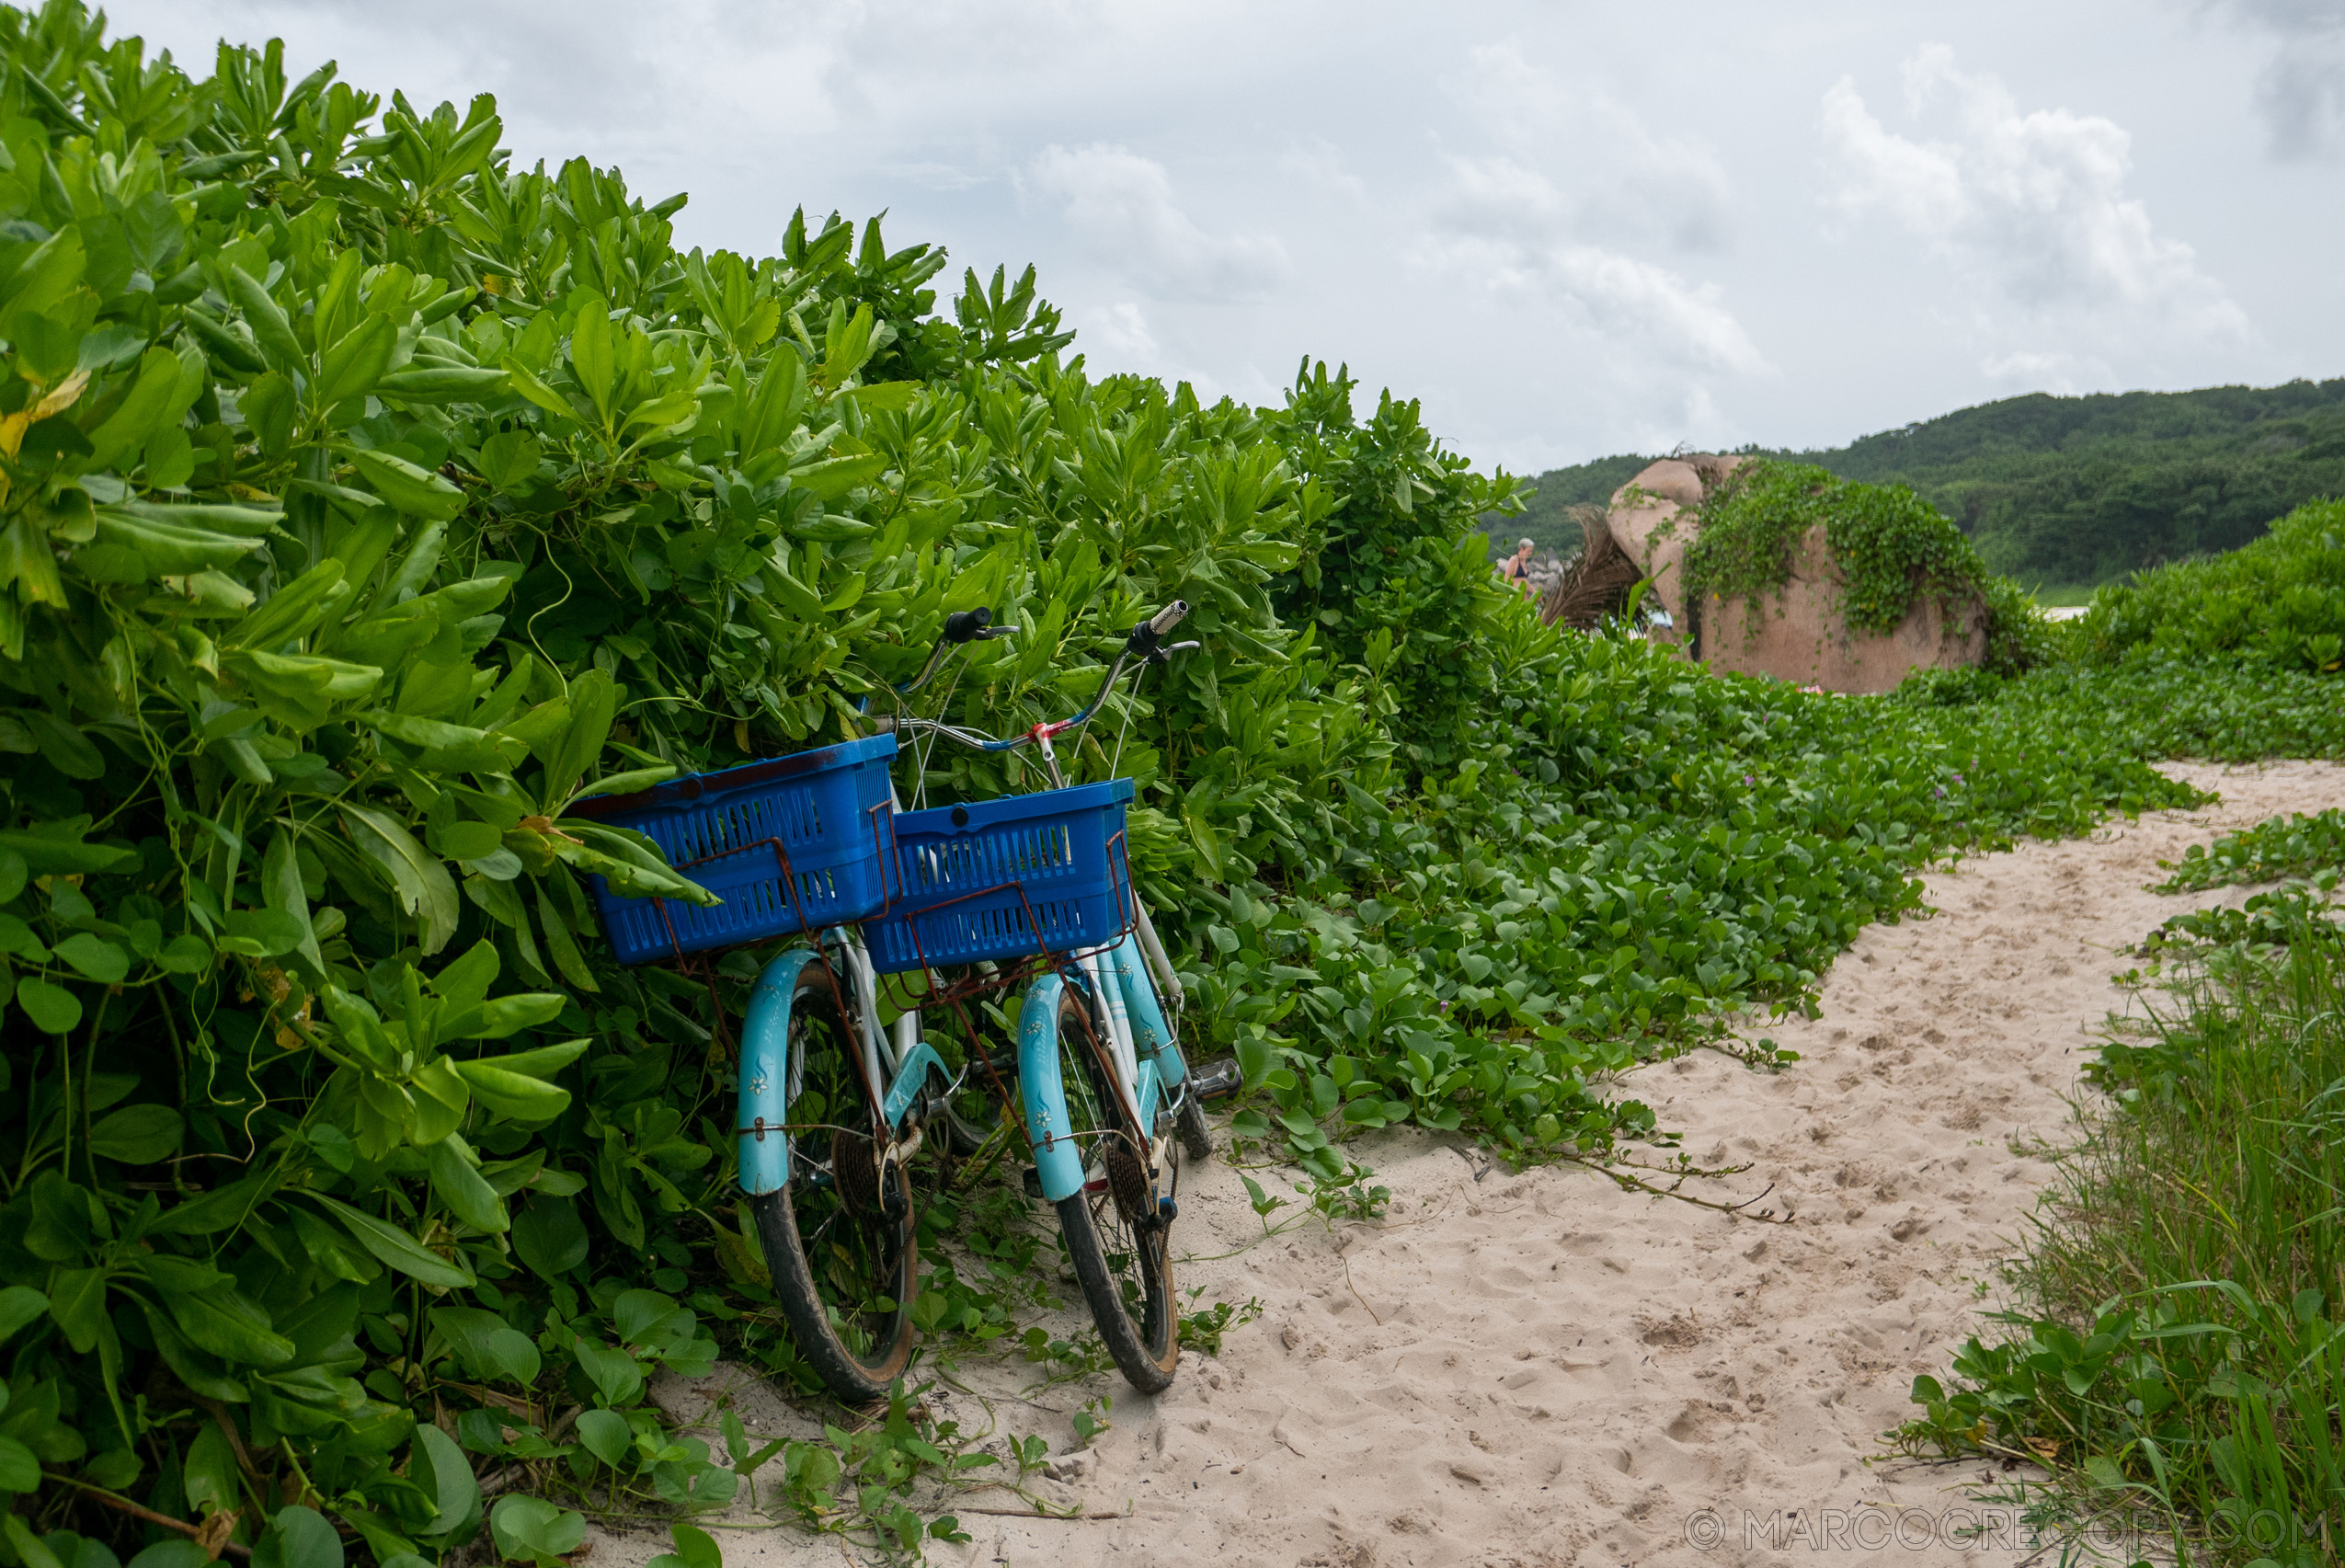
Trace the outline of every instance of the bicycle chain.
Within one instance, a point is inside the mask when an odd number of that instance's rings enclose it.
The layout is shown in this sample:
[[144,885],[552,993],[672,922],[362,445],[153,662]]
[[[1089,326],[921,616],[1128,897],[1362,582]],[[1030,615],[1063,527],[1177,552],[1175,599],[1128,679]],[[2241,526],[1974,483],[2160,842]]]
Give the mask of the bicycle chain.
[[1105,1137],[1103,1159],[1111,1193],[1120,1216],[1136,1230],[1144,1230],[1154,1220],[1155,1207],[1152,1174],[1125,1133],[1117,1132]]
[[843,1203],[855,1214],[867,1217],[882,1212],[880,1180],[873,1140],[842,1127],[833,1130],[830,1146],[830,1162],[833,1178]]

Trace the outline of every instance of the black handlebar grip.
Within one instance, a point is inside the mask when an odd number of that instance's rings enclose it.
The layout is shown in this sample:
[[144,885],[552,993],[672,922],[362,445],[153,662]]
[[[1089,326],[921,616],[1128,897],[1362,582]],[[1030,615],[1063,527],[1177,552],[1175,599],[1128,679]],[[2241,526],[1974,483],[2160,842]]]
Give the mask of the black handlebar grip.
[[944,640],[955,643],[965,643],[978,638],[991,623],[992,612],[988,608],[981,608],[951,613],[945,618],[943,635]]
[[1175,600],[1164,607],[1148,624],[1150,629],[1160,636],[1172,631],[1188,612],[1189,608],[1184,601]]

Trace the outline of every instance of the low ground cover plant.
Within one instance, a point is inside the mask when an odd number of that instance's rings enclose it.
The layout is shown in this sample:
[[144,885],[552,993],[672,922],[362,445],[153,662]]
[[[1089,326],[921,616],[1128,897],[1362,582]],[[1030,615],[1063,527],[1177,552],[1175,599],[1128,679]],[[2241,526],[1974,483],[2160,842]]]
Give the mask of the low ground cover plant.
[[[1519,1160],[1604,1154],[1659,1128],[1607,1074],[1726,1035],[1738,1010],[1804,1006],[1823,967],[1865,923],[1912,909],[1930,861],[2193,796],[2141,760],[2221,724],[2239,747],[2316,727],[2295,688],[2168,679],[2165,700],[2105,715],[2088,681],[1982,677],[1895,699],[1841,699],[1701,674],[1629,639],[1559,635],[1490,581],[1473,523],[1514,491],[1439,446],[1404,399],[1363,408],[1344,372],[1308,364],[1278,408],[1203,404],[1188,387],[1088,373],[1033,279],[969,274],[940,310],[941,250],[888,245],[877,223],[793,221],[774,258],[678,251],[667,219],[608,169],[513,167],[490,99],[429,110],[231,45],[200,81],[60,0],[0,15],[0,1568],[98,1568],[143,1550],[273,1555],[298,1568],[438,1558],[470,1543],[541,1566],[577,1547],[584,1512],[713,1509],[750,1483],[778,1514],[903,1553],[952,1523],[908,1509],[921,1479],[985,1477],[909,1398],[784,1448],[673,1433],[645,1395],[648,1379],[739,1358],[808,1391],[733,1192],[730,1047],[758,951],[691,970],[612,964],[583,882],[696,897],[644,841],[566,814],[580,796],[855,734],[858,701],[917,668],[946,612],[986,605],[1026,629],[980,650],[942,700],[960,721],[1001,731],[1067,712],[1143,612],[1184,597],[1205,645],[1114,712],[1071,760],[1078,778],[1134,776],[1133,862],[1190,977],[1198,1047],[1236,1051],[1254,1086],[1239,1134],[1295,1170],[1321,1213],[1374,1213],[1378,1193],[1344,1140],[1399,1121],[1459,1131]],[[1039,1330],[1055,1274],[1011,1181],[939,1198],[927,1322],[938,1355],[1015,1343],[1047,1377],[1080,1374],[1089,1352]],[[931,800],[1033,786],[1012,765],[956,754],[927,774]],[[683,1526],[676,1562],[710,1568],[713,1545]],[[1236,1321],[1200,1302],[1191,1332],[1216,1336]]]
[[1913,1397],[1926,1413],[1897,1436],[1912,1450],[1998,1455],[2045,1466],[2056,1482],[2039,1508],[2053,1527],[2112,1518],[2166,1532],[2182,1561],[2308,1565],[2333,1561],[2345,1473],[2333,1417],[2345,1382],[2345,1261],[2338,1224],[2345,1185],[2335,1104],[2345,1070],[2345,933],[2330,897],[2345,869],[2345,835],[2335,812],[2272,818],[2187,853],[2159,892],[2289,880],[2233,908],[2177,916],[2151,933],[2142,951],[2161,966],[2148,1024],[2104,1044],[2087,1077],[2107,1098],[2092,1104],[2013,1276],[2015,1300],[1996,1333],[1969,1341],[1948,1380],[1917,1378]]

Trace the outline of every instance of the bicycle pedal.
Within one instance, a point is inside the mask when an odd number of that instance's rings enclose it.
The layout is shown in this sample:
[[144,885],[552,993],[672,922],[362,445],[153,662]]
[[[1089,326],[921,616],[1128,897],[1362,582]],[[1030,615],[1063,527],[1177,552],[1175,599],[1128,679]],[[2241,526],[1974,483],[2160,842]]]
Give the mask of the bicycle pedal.
[[1234,1059],[1225,1059],[1192,1073],[1192,1092],[1199,1101],[1211,1101],[1228,1097],[1237,1093],[1243,1085],[1242,1071]]

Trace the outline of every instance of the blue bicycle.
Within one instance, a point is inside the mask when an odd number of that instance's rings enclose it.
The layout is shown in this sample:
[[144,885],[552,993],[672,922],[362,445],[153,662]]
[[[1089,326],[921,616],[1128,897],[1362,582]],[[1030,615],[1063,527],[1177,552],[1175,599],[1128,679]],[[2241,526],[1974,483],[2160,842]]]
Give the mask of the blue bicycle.
[[[900,908],[872,926],[883,968],[974,963],[1017,964],[1029,979],[1020,1012],[1014,1061],[1018,1107],[1040,1196],[1055,1207],[1066,1252],[1110,1356],[1133,1386],[1152,1393],[1169,1385],[1178,1356],[1178,1319],[1170,1247],[1184,1151],[1201,1160],[1212,1150],[1201,1100],[1225,1082],[1192,1078],[1176,1031],[1184,993],[1128,873],[1124,829],[1130,779],[1068,787],[1052,742],[1092,720],[1128,667],[1136,675],[1194,645],[1163,642],[1188,610],[1178,601],[1131,631],[1092,702],[1077,715],[1003,738],[909,715],[894,720],[900,734],[938,737],[987,752],[1035,750],[1051,787],[1033,794],[899,816],[896,828],[903,882]],[[1017,975],[999,973],[959,984],[1006,991]],[[947,634],[988,631],[984,611]]]
[[[1168,1232],[1177,1213],[1180,1152],[1210,1153],[1200,1093],[1174,1036],[1184,993],[1130,878],[1123,830],[1130,780],[1066,787],[1051,740],[1091,721],[1122,676],[1195,646],[1162,643],[1187,609],[1178,602],[1133,629],[1092,702],[1076,715],[1001,739],[907,714],[881,719],[876,736],[590,803],[596,816],[645,834],[724,902],[708,909],[597,893],[615,950],[631,964],[810,932],[815,940],[766,964],[742,1024],[738,1103],[739,1182],[756,1219],[780,1308],[806,1362],[842,1401],[881,1399],[909,1362],[919,1271],[912,1161],[930,1139],[967,1153],[989,1135],[983,1112],[971,1112],[972,1072],[1016,1108],[1042,1196],[1056,1207],[1067,1253],[1111,1356],[1133,1385],[1151,1392],[1169,1385],[1179,1350]],[[994,752],[1035,748],[1053,787],[1027,795],[918,811],[903,811],[887,773],[899,734],[939,737]],[[969,1022],[968,1001],[1025,987],[1014,1054],[994,1053]],[[959,646],[1009,633],[982,610],[955,614],[907,696],[921,689]],[[925,1036],[922,1015],[944,1008],[962,1021],[956,1072]],[[880,977],[918,974],[920,1001],[881,1026]]]

